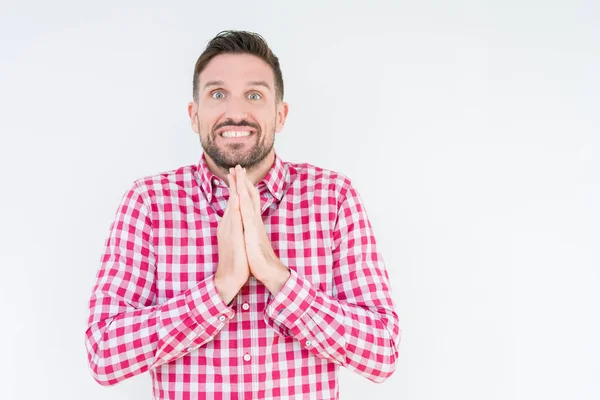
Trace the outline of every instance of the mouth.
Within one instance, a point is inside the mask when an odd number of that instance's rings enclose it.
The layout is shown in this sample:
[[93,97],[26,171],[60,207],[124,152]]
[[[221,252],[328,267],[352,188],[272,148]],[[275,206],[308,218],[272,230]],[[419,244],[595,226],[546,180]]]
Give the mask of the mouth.
[[237,127],[235,128],[225,128],[219,132],[218,131],[218,136],[224,139],[229,140],[238,140],[236,141],[247,139],[255,134],[255,130],[247,127]]

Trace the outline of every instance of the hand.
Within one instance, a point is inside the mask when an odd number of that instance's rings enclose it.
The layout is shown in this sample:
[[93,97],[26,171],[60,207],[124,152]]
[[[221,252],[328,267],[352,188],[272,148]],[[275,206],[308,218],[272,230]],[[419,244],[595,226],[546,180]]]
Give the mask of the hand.
[[289,277],[290,273],[273,251],[262,220],[260,196],[257,189],[248,178],[245,170],[238,165],[235,169],[236,183],[240,205],[240,210],[244,232],[244,240],[248,263],[251,274],[264,284],[269,290],[274,295],[279,292]]
[[230,196],[223,216],[219,223],[217,230],[218,250],[219,261],[215,277],[215,284],[220,295],[226,303],[230,303],[241,287],[245,284],[249,277],[250,272],[246,255],[242,221],[240,210],[240,203],[236,188],[237,184],[233,168],[231,168],[230,172],[227,176],[230,192]]

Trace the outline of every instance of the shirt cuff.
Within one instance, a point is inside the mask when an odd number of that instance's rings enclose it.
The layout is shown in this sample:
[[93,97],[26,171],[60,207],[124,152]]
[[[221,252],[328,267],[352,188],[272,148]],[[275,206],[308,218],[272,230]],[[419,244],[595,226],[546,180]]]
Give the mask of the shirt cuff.
[[174,327],[170,325],[164,329],[162,341],[158,347],[155,362],[149,367],[152,369],[165,363],[172,361],[202,345],[213,338],[235,314],[234,310],[228,307],[219,294],[214,283],[214,275],[188,290],[183,299],[182,309],[184,313],[180,315],[181,324]]
[[221,329],[225,322],[233,318],[235,314],[234,310],[226,304],[218,292],[215,284],[213,275],[193,288],[186,297],[186,302],[192,317],[198,324],[207,328],[211,325],[216,329]]
[[290,268],[290,276],[280,291],[276,295],[265,310],[267,316],[276,322],[290,328],[294,327],[296,323],[300,321],[301,316],[308,310],[311,304],[316,298],[317,292],[313,285],[307,280],[302,277],[294,270]]

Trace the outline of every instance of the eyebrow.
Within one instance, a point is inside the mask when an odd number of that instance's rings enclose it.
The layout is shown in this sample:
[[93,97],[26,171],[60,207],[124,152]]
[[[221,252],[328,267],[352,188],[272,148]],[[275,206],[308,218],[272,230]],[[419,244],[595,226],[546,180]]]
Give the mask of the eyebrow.
[[267,82],[263,81],[251,81],[247,83],[251,86],[262,86],[268,89],[269,90],[271,90],[271,88],[269,84]]
[[209,81],[204,84],[203,89],[203,90],[210,86],[220,86],[224,85],[224,81],[216,80],[212,80],[214,81]]
[[[209,81],[204,84],[203,89],[204,91],[207,87],[214,86],[224,86],[225,82],[221,80],[212,80],[214,81]],[[268,90],[272,90],[270,86],[267,82],[263,81],[250,81],[249,80],[248,85],[253,86],[262,86],[268,89]]]

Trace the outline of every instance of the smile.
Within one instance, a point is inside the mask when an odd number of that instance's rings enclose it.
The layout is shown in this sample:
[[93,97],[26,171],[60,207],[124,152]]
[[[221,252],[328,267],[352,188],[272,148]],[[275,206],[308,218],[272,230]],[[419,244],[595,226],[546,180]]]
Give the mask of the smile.
[[250,131],[225,131],[220,134],[223,138],[239,138],[251,136],[250,135],[254,132]]

